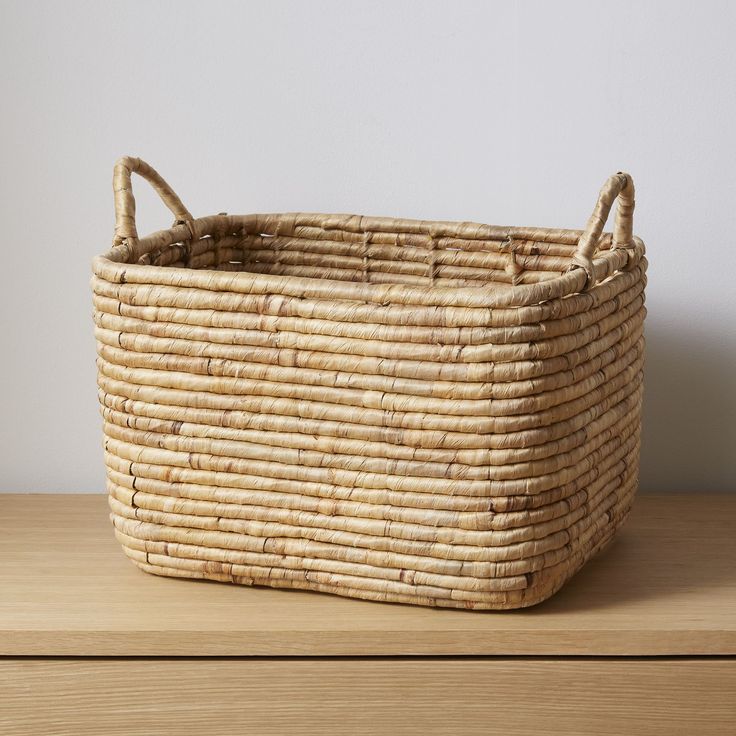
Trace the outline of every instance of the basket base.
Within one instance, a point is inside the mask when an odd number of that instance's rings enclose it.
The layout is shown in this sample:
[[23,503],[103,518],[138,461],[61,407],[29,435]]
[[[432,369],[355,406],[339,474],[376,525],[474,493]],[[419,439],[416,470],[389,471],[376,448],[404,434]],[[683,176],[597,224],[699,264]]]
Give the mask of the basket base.
[[[160,576],[233,583],[241,585],[310,591],[379,602],[482,611],[526,608],[537,605],[554,595],[589,560],[604,549],[612,540],[617,530],[628,519],[636,487],[635,486],[609,510],[607,524],[600,526],[582,547],[572,549],[570,555],[560,564],[526,575],[530,585],[524,589],[504,592],[493,591],[472,600],[462,597],[466,591],[443,591],[444,595],[434,596],[425,593],[427,586],[404,584],[411,592],[396,592],[380,581],[371,580],[370,587],[360,587],[369,580],[354,577],[344,576],[305,570],[268,569],[269,576],[249,576],[234,574],[232,565],[227,566],[222,563],[146,551],[138,548],[147,544],[131,546],[131,538],[115,529],[126,554],[137,567],[148,573]],[[228,566],[231,572],[224,572]]]

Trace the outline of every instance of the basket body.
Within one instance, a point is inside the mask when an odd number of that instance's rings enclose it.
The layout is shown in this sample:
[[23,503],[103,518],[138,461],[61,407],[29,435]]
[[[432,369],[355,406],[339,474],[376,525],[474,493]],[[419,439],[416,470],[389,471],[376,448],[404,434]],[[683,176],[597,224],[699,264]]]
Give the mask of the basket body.
[[504,609],[532,605],[548,597],[609,540],[628,513],[637,484],[642,380],[645,261],[643,244],[636,237],[623,249],[605,235],[596,238],[597,257],[584,269],[567,270],[579,246],[582,232],[344,216],[290,214],[210,217],[186,221],[141,240],[129,238],[95,260],[93,282],[100,390],[110,502],[116,535],[135,564],[150,573],[328,592],[373,600],[476,609]]

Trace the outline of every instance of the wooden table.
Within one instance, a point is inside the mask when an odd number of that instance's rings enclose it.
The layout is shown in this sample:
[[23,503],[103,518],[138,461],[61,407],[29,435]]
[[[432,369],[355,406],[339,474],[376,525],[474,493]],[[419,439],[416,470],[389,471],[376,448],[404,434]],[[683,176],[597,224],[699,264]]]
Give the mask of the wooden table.
[[552,599],[530,610],[500,613],[466,612],[363,602],[324,595],[159,578],[141,573],[127,561],[113,537],[103,495],[0,495],[0,735],[162,734],[426,734],[736,734],[736,495],[640,496],[631,519],[616,541]]

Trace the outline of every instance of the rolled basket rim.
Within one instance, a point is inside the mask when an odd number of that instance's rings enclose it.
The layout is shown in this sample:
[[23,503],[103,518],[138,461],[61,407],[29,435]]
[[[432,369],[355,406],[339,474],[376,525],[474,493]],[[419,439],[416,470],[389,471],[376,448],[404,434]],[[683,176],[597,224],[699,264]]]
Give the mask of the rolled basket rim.
[[[589,279],[584,270],[575,268],[543,282],[517,285],[492,283],[486,285],[457,287],[432,284],[416,285],[343,281],[336,279],[287,275],[274,275],[246,271],[221,271],[209,268],[195,269],[176,266],[157,266],[129,262],[132,247],[126,241],[93,258],[93,272],[104,279],[119,283],[162,284],[241,293],[281,294],[296,297],[367,302],[379,304],[410,304],[420,306],[448,306],[472,308],[523,307],[585,291]],[[461,236],[477,240],[496,240],[506,237],[567,244],[574,244],[584,231],[567,229],[516,227],[501,227],[465,221],[435,221],[311,213],[269,213],[265,214],[206,216],[151,233],[137,241],[135,255],[139,256],[155,249],[203,237],[233,234],[244,235],[259,232],[259,223],[276,218],[328,218],[353,232],[405,232],[397,227],[397,222],[414,232],[439,237]],[[633,235],[633,246],[625,248],[610,248],[612,233],[602,233],[592,266],[595,285],[599,284],[616,273],[634,266],[644,258],[644,242]],[[343,226],[359,222],[360,228]]]

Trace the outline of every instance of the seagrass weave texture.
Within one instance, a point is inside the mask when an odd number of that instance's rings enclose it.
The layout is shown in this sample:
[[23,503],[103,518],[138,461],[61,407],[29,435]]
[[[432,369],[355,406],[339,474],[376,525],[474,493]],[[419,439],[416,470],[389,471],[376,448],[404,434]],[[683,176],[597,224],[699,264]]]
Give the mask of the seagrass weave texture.
[[[619,172],[606,181],[585,231],[320,214],[219,215],[195,219],[159,175],[141,159],[123,157],[114,168],[116,227],[113,249],[93,260],[94,315],[110,507],[117,537],[136,566],[156,574],[321,591],[373,600],[480,609],[513,608],[535,604],[550,596],[611,538],[627,515],[637,486],[642,382],[645,261],[643,244],[632,232],[634,189],[630,175]],[[176,218],[172,227],[140,239],[137,232],[131,174],[148,179]],[[601,233],[610,210],[618,199],[613,234]]]

